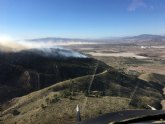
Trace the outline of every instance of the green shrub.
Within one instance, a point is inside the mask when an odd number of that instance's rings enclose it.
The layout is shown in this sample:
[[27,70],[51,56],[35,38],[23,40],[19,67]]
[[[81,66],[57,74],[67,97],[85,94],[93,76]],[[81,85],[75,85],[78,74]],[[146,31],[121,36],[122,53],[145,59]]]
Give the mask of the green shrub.
[[71,96],[69,96],[69,100],[73,100],[75,99]]
[[58,95],[56,93],[54,96],[50,98],[46,98],[45,100],[47,104],[52,103],[57,103],[60,99]]
[[98,110],[97,113],[97,114],[101,115],[99,114],[103,114],[102,110]]
[[57,103],[60,99],[57,95],[53,95],[55,96],[50,100],[50,103]]
[[49,100],[51,99],[47,98],[45,99],[46,103],[49,103],[51,101]]
[[64,90],[60,92],[60,96],[64,98],[69,98],[67,97],[72,96],[71,92],[68,90]]
[[89,94],[88,90],[85,90],[84,95],[87,97],[89,97],[90,94]]
[[41,108],[44,109],[46,108],[46,105],[42,104],[41,103]]
[[19,111],[15,109],[16,110],[13,110],[12,114],[15,116],[20,114],[20,112]]
[[105,92],[104,91],[100,91],[99,94],[101,96],[105,96]]

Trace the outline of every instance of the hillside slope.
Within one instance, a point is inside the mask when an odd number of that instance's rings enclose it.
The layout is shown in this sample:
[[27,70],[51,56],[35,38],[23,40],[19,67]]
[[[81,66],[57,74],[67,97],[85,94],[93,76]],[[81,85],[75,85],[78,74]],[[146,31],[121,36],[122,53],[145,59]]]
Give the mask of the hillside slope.
[[119,73],[116,69],[111,68],[95,75],[88,75],[64,81],[38,91],[34,92],[22,97],[14,99],[6,104],[2,108],[2,114],[0,119],[2,123],[10,124],[15,123],[20,124],[27,123],[25,124],[36,123],[36,124],[43,123],[47,123],[52,124],[56,122],[57,124],[74,123],[76,119],[75,112],[75,108],[78,103],[81,109],[82,118],[83,120],[89,118],[97,116],[104,113],[122,110],[125,109],[130,109],[134,108],[135,109],[146,108],[147,104],[149,104],[157,108],[161,108],[160,103],[164,97],[162,91],[164,84],[157,83],[153,82],[147,82],[127,75],[123,73]]
[[150,82],[151,81],[160,83],[165,82],[165,75],[158,74],[154,73],[145,73],[147,74],[143,74],[139,76],[139,78],[148,82]]
[[26,50],[18,52],[0,52],[0,73],[1,71],[0,78],[0,103],[1,103],[15,97],[21,96],[26,94],[49,86],[61,81],[82,76],[101,72],[107,68],[108,66],[102,62],[91,58],[86,57],[83,54],[69,50],[59,49],[53,49],[46,48],[48,49],[40,49],[42,50],[36,49]]

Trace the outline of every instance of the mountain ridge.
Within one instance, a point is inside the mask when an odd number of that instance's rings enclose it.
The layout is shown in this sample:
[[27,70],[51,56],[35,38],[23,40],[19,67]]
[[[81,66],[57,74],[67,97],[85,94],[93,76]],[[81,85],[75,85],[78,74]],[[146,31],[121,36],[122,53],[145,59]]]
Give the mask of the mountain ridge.
[[156,43],[163,42],[164,44],[165,40],[165,36],[163,35],[146,34],[142,34],[140,35],[132,36],[118,37],[106,38],[90,39],[86,39],[70,38],[65,38],[51,37],[43,38],[33,39],[29,39],[26,41],[37,42],[50,42],[48,41],[55,42],[61,42],[65,43],[72,42],[81,42],[83,44],[87,43],[85,44],[92,43],[101,43],[99,44],[104,43],[102,44],[107,43],[144,43],[142,42],[147,43],[149,43],[158,42]]

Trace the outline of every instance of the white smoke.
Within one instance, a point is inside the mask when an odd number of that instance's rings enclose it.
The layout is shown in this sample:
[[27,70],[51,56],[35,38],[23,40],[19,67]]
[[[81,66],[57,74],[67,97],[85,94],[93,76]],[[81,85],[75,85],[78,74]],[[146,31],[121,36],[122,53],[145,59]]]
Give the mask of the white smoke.
[[72,57],[84,58],[88,57],[78,52],[67,49],[64,49],[62,46],[66,45],[81,44],[80,42],[69,42],[65,43],[61,41],[59,42],[48,41],[46,42],[39,42],[35,41],[35,42],[23,40],[24,41],[14,41],[10,36],[6,35],[0,35],[0,51],[17,52],[23,50],[32,49],[36,49],[38,53],[42,53],[42,55],[47,56],[57,57],[57,56]]
[[36,40],[32,41],[25,40],[23,41],[18,41],[20,44],[28,46],[30,48],[38,48],[49,47],[47,48],[51,47],[66,46],[72,45],[76,45],[91,44],[97,44],[92,42],[87,42],[83,41],[82,43],[82,41],[74,40],[65,40],[67,41],[61,40],[51,40],[41,41],[43,40],[35,41]]
[[14,41],[10,36],[6,35],[0,35],[0,50],[9,51],[16,51],[21,50],[26,48],[25,45],[22,45]]
[[67,41],[61,40],[52,41],[50,40],[51,41],[46,41],[46,42],[41,40],[39,41],[22,40],[17,41],[19,40],[13,40],[13,38],[7,35],[0,35],[0,49],[3,49],[1,48],[8,50],[14,51],[18,51],[26,49],[39,48],[49,48],[56,47],[65,46],[74,45],[89,44],[95,44],[91,42],[87,42],[83,41],[83,42],[78,40],[74,41],[76,40],[65,40]]
[[35,49],[35,51],[39,54],[43,56],[52,57],[67,57],[82,58],[87,58],[87,56],[78,52],[68,49],[60,48],[61,47],[57,48],[45,48]]

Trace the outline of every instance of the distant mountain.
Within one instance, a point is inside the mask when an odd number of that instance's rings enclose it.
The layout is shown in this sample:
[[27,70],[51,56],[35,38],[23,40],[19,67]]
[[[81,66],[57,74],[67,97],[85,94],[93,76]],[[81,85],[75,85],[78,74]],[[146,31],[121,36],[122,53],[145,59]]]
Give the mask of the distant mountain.
[[143,45],[161,45],[163,44],[164,46],[165,42],[165,36],[159,35],[141,34],[143,35],[134,36],[122,37],[114,38],[110,38],[102,39],[101,41],[101,39],[97,41],[107,44],[105,43],[109,44],[113,43],[114,44],[126,44],[124,43],[128,44],[132,44]]
[[30,39],[25,39],[28,41],[40,41],[38,42],[43,41],[45,42],[50,41],[84,41],[84,39],[80,39],[74,38],[76,39],[72,38],[65,38],[51,37],[47,37],[45,38]]
[[165,44],[165,36],[157,35],[143,34],[141,35],[129,37],[127,37],[123,38],[123,42],[130,43],[141,44],[144,45],[142,44],[147,45],[156,45]]
[[131,38],[144,39],[160,39],[165,38],[165,36],[157,35],[143,34],[142,35],[134,36]]
[[143,35],[134,36],[122,37],[112,38],[108,38],[92,39],[82,39],[66,38],[55,38],[51,37],[45,38],[34,39],[30,39],[27,41],[34,42],[51,42],[67,44],[67,43],[84,44],[97,43],[97,44],[118,43],[116,44],[122,43],[126,43],[143,44],[165,44],[165,36],[161,35],[141,34]]
[[71,38],[64,38],[50,37],[46,37],[48,38],[44,38],[32,39],[27,39],[24,41],[37,42],[47,42],[62,43],[72,43],[75,44],[73,43],[78,44],[89,44],[94,43],[97,41],[90,39],[85,39]]

